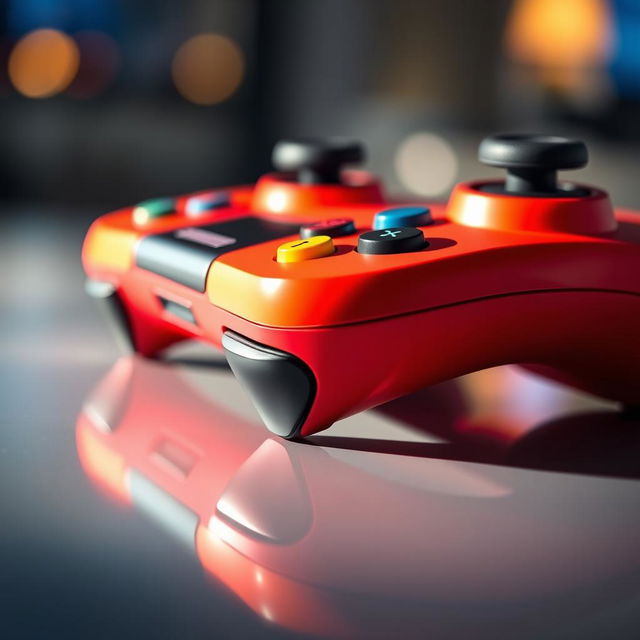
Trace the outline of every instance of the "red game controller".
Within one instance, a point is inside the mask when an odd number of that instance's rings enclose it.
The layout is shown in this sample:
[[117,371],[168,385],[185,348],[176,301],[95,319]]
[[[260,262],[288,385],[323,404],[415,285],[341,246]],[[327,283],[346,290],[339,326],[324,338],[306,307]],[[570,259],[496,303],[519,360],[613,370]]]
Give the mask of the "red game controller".
[[305,436],[329,427],[334,421],[435,383],[488,367],[515,363],[588,392],[630,405],[640,403],[640,340],[636,339],[640,310],[640,219],[636,213],[613,209],[606,191],[588,186],[556,182],[556,170],[583,167],[588,159],[584,143],[554,136],[498,135],[484,139],[480,147],[480,161],[507,169],[507,180],[461,183],[454,190],[447,204],[403,204],[385,199],[377,179],[364,172],[342,169],[363,159],[360,145],[342,140],[280,142],[273,151],[277,173],[264,176],[255,185],[153,200],[100,217],[91,227],[82,250],[90,294],[104,302],[130,347],[148,357],[181,339],[197,337],[223,347],[232,370],[248,392],[268,429],[285,438]]

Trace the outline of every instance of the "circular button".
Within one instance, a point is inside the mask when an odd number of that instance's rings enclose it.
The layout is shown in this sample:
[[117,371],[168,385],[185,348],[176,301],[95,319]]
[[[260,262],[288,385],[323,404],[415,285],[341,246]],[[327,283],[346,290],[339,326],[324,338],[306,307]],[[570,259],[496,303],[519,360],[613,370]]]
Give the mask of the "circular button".
[[418,251],[428,246],[423,233],[420,229],[409,227],[397,227],[370,231],[359,235],[357,251],[364,254],[391,254]]
[[184,210],[187,216],[196,217],[207,212],[212,210],[229,206],[230,200],[228,193],[217,191],[190,196],[186,201]]
[[321,235],[305,239],[297,239],[283,244],[278,247],[276,259],[280,263],[287,263],[300,262],[332,255],[335,251],[332,240],[329,236]]
[[379,212],[374,215],[372,228],[377,230],[400,227],[407,227],[426,226],[433,222],[429,208],[418,206],[403,206],[405,207],[390,208]]
[[352,234],[356,230],[353,220],[349,218],[335,218],[324,220],[302,225],[300,229],[300,236],[303,238],[309,238],[322,235],[333,237],[338,237]]
[[175,213],[175,202],[173,198],[156,198],[139,203],[134,209],[132,215],[133,221],[136,225],[143,226],[158,218]]

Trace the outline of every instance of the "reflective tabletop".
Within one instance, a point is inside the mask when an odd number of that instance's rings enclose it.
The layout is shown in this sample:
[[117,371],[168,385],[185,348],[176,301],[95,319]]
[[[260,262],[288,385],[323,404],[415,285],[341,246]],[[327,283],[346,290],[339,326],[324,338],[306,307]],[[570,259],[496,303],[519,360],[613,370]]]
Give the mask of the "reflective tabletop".
[[28,215],[3,233],[2,251],[5,274],[1,284],[2,509],[0,590],[3,637],[179,638],[394,637],[467,638],[637,638],[640,608],[640,420],[613,405],[543,381],[512,366],[489,370],[434,387],[340,422],[304,442],[285,442],[266,431],[219,353],[203,345],[184,345],[159,362],[119,355],[107,328],[84,296],[78,254],[81,229],[55,239],[56,225],[30,224]]

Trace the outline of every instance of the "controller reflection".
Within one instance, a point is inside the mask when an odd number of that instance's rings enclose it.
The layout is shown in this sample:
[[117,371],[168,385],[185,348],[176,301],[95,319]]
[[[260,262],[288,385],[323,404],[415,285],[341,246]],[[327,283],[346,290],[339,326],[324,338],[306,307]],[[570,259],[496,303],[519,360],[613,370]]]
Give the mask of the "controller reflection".
[[[513,624],[542,625],[548,612],[570,621],[608,603],[612,583],[622,592],[637,593],[640,581],[627,578],[640,567],[637,549],[640,521],[636,483],[610,476],[633,476],[640,443],[628,420],[602,410],[556,419],[546,415],[558,410],[560,400],[550,392],[520,412],[501,405],[491,378],[442,386],[382,407],[379,411],[416,431],[428,427],[446,442],[420,443],[316,435],[310,443],[288,442],[269,435],[258,419],[239,413],[223,387],[216,389],[209,372],[189,370],[130,357],[119,360],[86,401],[77,421],[77,450],[84,471],[102,490],[145,512],[195,552],[205,570],[228,587],[262,618],[297,631],[342,637],[449,637],[473,632],[474,637],[494,637]],[[636,443],[614,470],[611,460],[592,476],[590,447],[604,446],[589,423],[605,426],[619,446],[622,431]],[[587,424],[587,443],[579,456],[560,455],[567,442],[579,443],[578,431]],[[583,473],[542,473],[545,449],[552,459],[546,468]],[[226,386],[236,384],[230,373],[216,373]],[[615,512],[615,525],[603,526],[602,517]],[[542,416],[547,426],[526,429]],[[519,397],[511,388],[505,397]]]

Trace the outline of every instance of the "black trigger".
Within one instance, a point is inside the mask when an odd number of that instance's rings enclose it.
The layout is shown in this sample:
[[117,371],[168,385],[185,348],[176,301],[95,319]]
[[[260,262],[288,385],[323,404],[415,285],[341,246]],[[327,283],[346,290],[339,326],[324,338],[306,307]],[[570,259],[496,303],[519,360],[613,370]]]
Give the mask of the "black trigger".
[[229,364],[235,375],[248,392],[257,410],[268,429],[277,435],[288,439],[298,437],[314,400],[316,392],[316,381],[310,369],[301,360],[290,354],[262,345],[231,331],[223,333],[222,344]]

